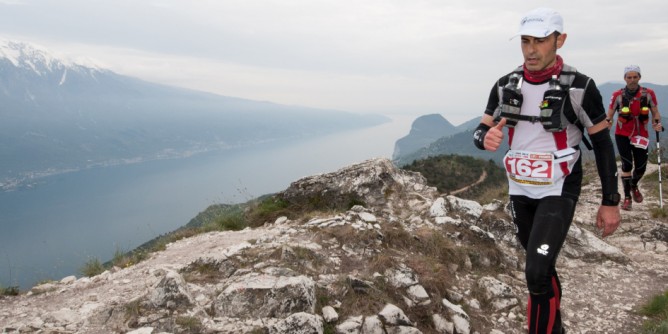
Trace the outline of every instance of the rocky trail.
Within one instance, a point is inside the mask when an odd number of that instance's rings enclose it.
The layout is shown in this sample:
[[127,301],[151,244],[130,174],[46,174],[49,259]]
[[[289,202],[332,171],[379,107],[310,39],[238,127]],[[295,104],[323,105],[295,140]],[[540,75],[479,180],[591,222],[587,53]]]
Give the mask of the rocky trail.
[[[622,220],[619,229],[604,241],[620,250],[628,260],[624,263],[607,260],[593,262],[561,257],[558,266],[563,288],[562,306],[565,311],[565,323],[569,333],[610,333],[636,334],[645,318],[637,313],[638,308],[654,296],[668,290],[668,257],[666,243],[668,225],[665,218],[661,219],[651,218],[651,209],[659,206],[658,198],[652,195],[659,185],[641,181],[640,188],[646,196],[642,203],[633,203],[632,211],[621,211]],[[598,194],[600,187],[597,181],[584,186],[574,220],[574,224],[596,232],[595,226],[596,210],[600,202]],[[649,165],[647,175],[658,170],[656,165]],[[622,194],[621,182],[619,188]]]
[[[337,333],[371,333],[524,334],[526,295],[522,266],[523,254],[512,240],[512,224],[505,218],[501,204],[491,208],[451,196],[443,197],[422,183],[419,177],[393,169],[388,161],[371,161],[326,175],[310,177],[292,185],[287,193],[309,199],[308,189],[348,194],[352,191],[364,196],[368,207],[332,216],[316,217],[305,223],[281,219],[260,228],[201,234],[169,244],[165,250],[155,253],[147,260],[123,269],[118,268],[91,278],[70,277],[35,287],[26,295],[0,297],[0,332],[5,333],[128,333],[137,334],[180,333],[323,333],[323,317]],[[308,300],[308,305],[300,314],[315,322],[314,329],[298,331],[277,329],[276,324],[298,313],[294,310],[279,317],[254,317],[230,318],[221,300],[244,300],[238,307],[248,314],[255,314],[269,302],[256,298],[262,290],[243,282],[261,278],[278,284],[288,277],[299,278],[312,288],[316,285],[333,290],[333,277],[343,277],[363,285],[376,277],[392,277],[392,271],[361,277],[362,267],[348,273],[338,266],[349,259],[357,263],[367,261],[370,247],[382,253],[382,242],[360,248],[330,238],[319,241],[313,238],[318,230],[348,228],[386,233],[403,220],[408,230],[449,226],[452,236],[464,245],[463,235],[481,235],[488,245],[490,238],[508,255],[503,273],[495,277],[481,275],[475,267],[450,265],[450,277],[457,277],[459,286],[455,286],[444,296],[437,297],[428,288],[425,295],[418,275],[408,270],[409,283],[401,283],[394,288],[399,291],[414,291],[395,304],[408,311],[413,303],[447,306],[434,308],[434,325],[420,326],[408,320],[395,324],[385,315],[362,314],[346,319],[332,320],[324,309],[316,308],[313,296],[296,296],[295,301]],[[668,225],[665,219],[651,218],[651,210],[659,205],[654,191],[649,191],[653,184],[640,183],[645,195],[644,203],[633,203],[633,211],[622,211],[622,224],[614,234],[603,240],[596,237],[595,217],[600,199],[597,179],[584,185],[572,227],[557,266],[563,287],[562,316],[568,334],[637,334],[644,318],[636,311],[652,297],[668,289]],[[283,263],[274,259],[239,268],[221,267],[228,275],[216,283],[183,282],[184,269],[206,257],[207,264],[221,264],[254,249],[257,254],[280,250],[282,261],[295,256],[295,250],[314,252],[329,269],[330,275],[320,275],[321,269],[308,273],[314,263],[304,265],[308,274],[297,276]],[[468,294],[486,281],[505,288],[495,299],[481,303],[479,295]],[[173,318],[196,320],[200,327],[184,329],[185,323],[174,324]],[[501,218],[492,224],[481,218],[486,210]],[[374,320],[378,326],[365,330],[368,319]],[[142,314],[132,321],[127,320],[133,312]],[[181,299],[163,301],[167,294]],[[648,167],[648,174],[656,171],[657,165]],[[184,309],[174,305],[181,303],[189,305]],[[164,306],[149,310],[149,304]],[[346,313],[345,306],[337,311]],[[250,294],[251,299],[240,299]]]

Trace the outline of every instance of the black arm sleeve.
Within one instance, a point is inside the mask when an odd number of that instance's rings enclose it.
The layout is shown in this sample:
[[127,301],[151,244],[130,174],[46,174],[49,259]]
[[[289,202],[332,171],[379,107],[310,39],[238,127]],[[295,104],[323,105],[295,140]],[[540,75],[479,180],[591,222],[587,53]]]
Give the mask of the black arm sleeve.
[[587,113],[593,124],[596,124],[606,119],[607,115],[607,112],[602,102],[603,100],[601,94],[592,78],[589,83],[586,87],[585,94],[585,98],[582,102],[582,107]]
[[490,128],[491,127],[485,124],[481,123],[480,123],[473,133],[474,143],[476,147],[482,150],[485,150],[484,143],[484,138]]
[[[486,115],[493,116],[496,109],[499,103],[498,82],[493,85],[489,95],[488,100],[484,113]],[[487,124],[480,123],[473,133],[473,139],[475,146],[481,150],[485,150],[484,145],[484,138],[490,128]]]
[[498,87],[499,83],[495,83],[490,92],[487,104],[484,113],[488,115],[493,116],[494,112],[495,111],[499,104],[499,96]]
[[602,205],[617,205],[617,203],[611,203],[608,199],[610,195],[618,193],[617,169],[613,144],[609,134],[609,130],[606,128],[589,136],[592,142],[594,150],[596,163],[598,172],[601,182],[603,198]]

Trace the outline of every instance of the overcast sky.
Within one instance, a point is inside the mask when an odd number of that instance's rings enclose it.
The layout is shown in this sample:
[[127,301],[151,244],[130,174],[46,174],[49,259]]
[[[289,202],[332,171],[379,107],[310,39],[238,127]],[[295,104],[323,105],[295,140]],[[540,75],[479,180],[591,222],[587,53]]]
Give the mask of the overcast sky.
[[560,53],[566,62],[594,78],[597,83],[622,80],[625,64],[641,65],[644,82],[668,84],[668,0],[615,1],[611,0],[512,1],[488,0],[447,1],[443,0],[57,0],[0,0],[0,37],[38,44],[61,56],[92,59],[95,63],[119,73],[161,83],[256,100],[356,112],[397,113],[416,115],[439,113],[456,125],[482,114],[490,88],[495,80],[522,63],[519,39],[508,40],[516,33],[521,15],[537,6],[551,7],[562,13],[568,38]]

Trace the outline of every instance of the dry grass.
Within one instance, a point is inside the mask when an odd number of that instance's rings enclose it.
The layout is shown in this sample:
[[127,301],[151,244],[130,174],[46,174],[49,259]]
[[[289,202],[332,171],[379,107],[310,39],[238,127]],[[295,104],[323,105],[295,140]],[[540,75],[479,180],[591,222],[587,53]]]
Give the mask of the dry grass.
[[451,271],[446,266],[446,264],[436,261],[432,258],[421,256],[416,256],[407,260],[406,265],[414,270],[418,276],[421,284],[430,295],[440,297],[436,299],[438,300],[446,296],[448,290],[456,283],[456,279]]
[[488,204],[494,202],[492,201],[498,200],[505,201],[508,197],[508,186],[506,182],[504,185],[499,187],[487,188],[480,193],[475,199],[477,201],[482,205]]
[[[645,175],[640,182],[641,189],[646,196],[654,197],[658,199],[662,198],[664,202],[663,209],[658,205],[650,205],[650,209],[649,209],[651,217],[665,222],[668,218],[668,207],[666,204],[666,190],[664,189],[668,184],[663,180],[667,177],[665,168],[662,166],[661,174],[662,180],[660,188],[659,185],[658,176],[658,170],[652,173],[645,174]],[[661,187],[662,195],[660,198],[659,191]]]
[[[493,242],[485,239],[468,229],[446,224],[436,228],[426,227],[408,232],[401,224],[383,222],[380,229],[359,230],[348,224],[329,228],[314,228],[302,236],[325,247],[321,250],[315,250],[308,247],[256,245],[242,251],[223,262],[199,259],[181,271],[186,281],[194,283],[218,283],[231,276],[237,269],[252,268],[261,263],[274,264],[291,270],[298,274],[316,277],[320,274],[340,274],[339,280],[326,288],[316,287],[317,305],[319,309],[336,301],[341,301],[340,318],[362,314],[366,315],[377,314],[388,303],[396,305],[405,311],[408,317],[415,322],[423,333],[435,333],[430,315],[443,312],[440,300],[448,296],[448,291],[459,284],[456,272],[465,266],[472,265],[474,271],[485,272],[497,267],[501,257]],[[315,217],[333,217],[349,208],[333,207],[319,199],[312,199],[297,205],[273,196],[250,203],[240,216],[238,211],[234,222],[242,221],[238,226],[260,226],[281,216],[286,216],[294,222],[306,222]],[[374,273],[384,274],[389,269],[398,268],[400,264],[406,264],[418,275],[420,283],[431,297],[431,304],[422,306],[408,306],[404,295],[406,291],[390,285],[383,276],[375,276]],[[167,243],[202,232],[203,228],[182,230],[155,244],[153,249],[163,247]],[[128,314],[135,315],[141,312],[140,305],[128,305]],[[183,319],[183,324],[175,324],[189,330],[199,325]],[[352,196],[337,205],[347,205],[361,204]],[[498,193],[490,196],[495,199],[500,196],[508,196],[505,189],[496,189]]]
[[202,259],[198,259],[198,260],[192,263],[185,268],[181,270],[182,275],[187,282],[200,283],[211,283],[216,282],[223,278],[223,275],[220,269],[220,263],[213,261],[207,261]]
[[319,254],[313,250],[303,247],[289,247],[285,246],[281,248],[280,257],[281,265],[289,268],[303,274],[312,274],[316,275],[322,271],[321,268],[326,264],[326,256]]
[[[361,281],[371,282],[366,289],[355,289],[349,278],[343,276],[329,289],[321,289],[317,291],[319,308],[336,300],[342,303],[340,316],[344,318],[348,316],[363,314],[376,314],[388,303],[396,305],[404,310],[409,318],[416,322],[423,333],[435,333],[430,315],[441,312],[443,307],[439,300],[447,297],[448,291],[459,284],[455,271],[469,260],[477,271],[485,271],[495,267],[492,263],[498,263],[500,256],[492,241],[483,240],[472,232],[459,230],[455,227],[447,225],[441,229],[421,228],[411,233],[396,225],[385,224],[382,231],[382,244],[374,246],[380,250],[362,262],[357,259],[346,257],[342,258],[340,272],[349,273]],[[406,306],[403,290],[389,285],[383,276],[374,277],[374,273],[384,274],[388,269],[397,268],[402,263],[406,264],[418,275],[419,281],[431,297],[432,303],[422,306]],[[341,244],[352,248],[369,245],[376,242],[376,234],[369,231],[358,231],[349,227],[338,227],[324,230],[319,237],[323,240],[334,238]]]
[[[385,282],[381,280],[363,280],[370,283],[367,288],[361,288],[353,286],[353,282],[348,277],[344,277],[334,284],[334,294],[328,298],[337,300],[342,303],[340,310],[340,318],[344,318],[361,314],[377,314],[386,304],[391,303],[395,304],[402,298],[397,294],[397,290],[393,288],[387,288]],[[362,280],[362,278],[357,279]]]
[[665,221],[668,216],[668,207],[664,206],[664,207],[655,206],[653,204],[650,208],[650,213],[652,218],[659,220]]
[[231,276],[239,269],[243,267],[243,263],[236,257],[232,257],[221,260],[218,260],[210,258],[200,258],[190,264],[184,268],[180,269],[179,272],[187,282],[203,284],[215,284]]
[[377,254],[368,261],[369,272],[374,273],[383,273],[388,269],[397,267],[402,261],[399,257],[400,253],[396,252],[394,257],[388,252],[382,252]]
[[201,322],[198,318],[190,316],[180,316],[175,319],[175,324],[180,327],[184,331],[181,333],[202,333],[203,326]]
[[405,250],[410,249],[417,239],[416,240],[416,236],[412,235],[404,229],[402,225],[398,224],[388,225],[384,226],[383,230],[384,236],[384,245],[388,248],[392,248]]

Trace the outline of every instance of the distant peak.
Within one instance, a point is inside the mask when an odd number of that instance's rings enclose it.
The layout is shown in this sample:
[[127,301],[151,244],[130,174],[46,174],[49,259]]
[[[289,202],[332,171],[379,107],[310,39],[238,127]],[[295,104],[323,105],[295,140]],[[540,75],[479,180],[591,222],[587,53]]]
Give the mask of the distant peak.
[[49,72],[65,68],[73,68],[82,67],[89,70],[98,71],[105,70],[98,65],[92,60],[84,58],[71,59],[66,57],[60,57],[55,55],[45,47],[32,43],[18,41],[0,37],[0,58],[6,59],[15,66],[34,71],[38,73]]
[[440,114],[435,113],[433,114],[428,114],[420,116],[416,119],[436,119],[445,120],[445,118]]
[[415,119],[412,125],[413,129],[423,128],[442,129],[449,129],[454,127],[449,121],[440,114],[428,114],[426,115],[422,115]]

